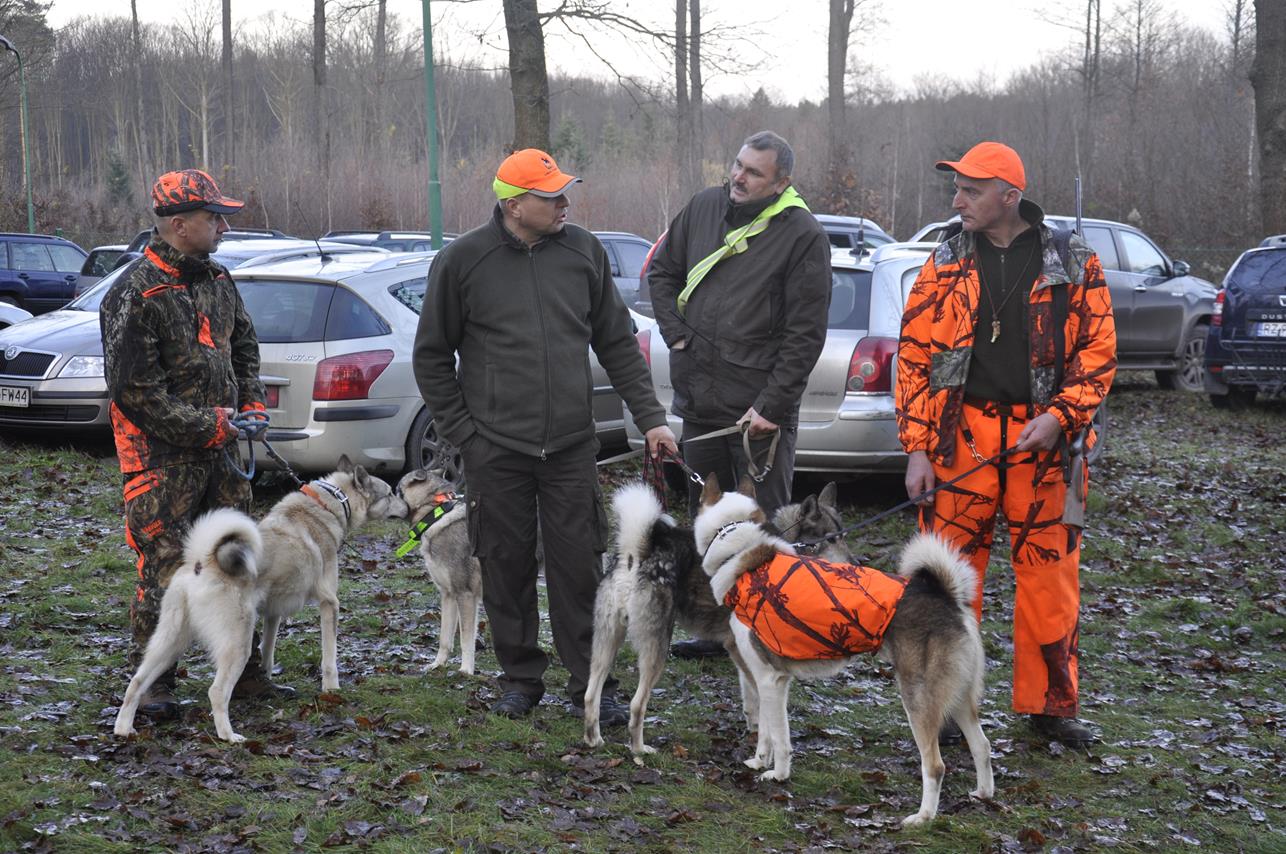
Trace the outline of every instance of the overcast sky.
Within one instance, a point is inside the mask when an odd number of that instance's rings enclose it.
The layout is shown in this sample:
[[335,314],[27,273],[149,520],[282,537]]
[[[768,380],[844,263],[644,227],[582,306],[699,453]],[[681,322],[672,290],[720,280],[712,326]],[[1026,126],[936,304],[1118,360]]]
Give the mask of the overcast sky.
[[[1013,72],[1080,39],[1076,30],[1045,19],[1061,15],[1069,25],[1083,20],[1084,0],[1061,4],[1023,0],[866,0],[858,16],[881,18],[853,39],[852,54],[874,66],[897,90],[910,91],[920,76],[970,83],[981,78],[1000,84]],[[703,0],[704,28],[718,26],[752,68],[740,74],[707,71],[707,91],[711,96],[751,94],[761,86],[777,100],[821,99],[825,94],[827,0]],[[433,0],[435,59],[473,60],[488,66],[503,65],[505,43],[501,0],[474,0],[465,4]],[[621,71],[658,81],[663,80],[673,61],[650,43],[618,37],[595,39],[595,48],[618,64]],[[1164,10],[1168,20],[1207,30],[1221,39],[1225,37],[1228,0],[1144,0]],[[603,66],[581,42],[551,30],[547,45],[547,61],[551,69],[605,76]],[[269,12],[310,21],[312,4],[306,0],[231,0],[236,27],[253,27],[257,17]],[[129,0],[54,0],[49,17],[55,28],[81,15],[129,15]],[[181,19],[189,9],[204,6],[218,10],[221,0],[137,0],[141,19],[152,22]],[[673,3],[616,0],[617,10],[671,28]],[[388,0],[388,10],[417,29],[423,16],[419,0]],[[1111,10],[1134,0],[1106,0],[1105,23]],[[554,0],[542,0],[541,9],[552,8]]]

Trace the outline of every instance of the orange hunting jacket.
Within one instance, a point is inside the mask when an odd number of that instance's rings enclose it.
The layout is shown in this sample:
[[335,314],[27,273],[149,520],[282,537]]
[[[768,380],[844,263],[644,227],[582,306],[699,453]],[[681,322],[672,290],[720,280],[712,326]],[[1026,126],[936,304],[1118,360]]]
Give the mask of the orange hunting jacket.
[[726,595],[723,603],[776,655],[795,660],[835,659],[878,650],[905,588],[906,580],[868,567],[833,563],[820,558],[778,553],[771,561],[740,576]]
[[[957,430],[964,402],[964,391],[978,318],[980,289],[972,232],[963,232],[939,245],[921,271],[911,291],[904,310],[898,354],[895,403],[899,437],[906,452],[926,451],[932,461],[942,465],[954,464]],[[1039,207],[1024,199],[1019,212],[1040,230],[1044,265],[1028,297],[1030,400],[1037,410],[1053,412],[1068,435],[1085,427],[1110,387],[1116,368],[1116,336],[1110,297],[1098,257],[1078,236],[1072,235],[1065,267]],[[1054,388],[1055,338],[1052,327],[1052,287],[1068,286],[1068,310],[1065,326],[1065,366],[1061,388]]]

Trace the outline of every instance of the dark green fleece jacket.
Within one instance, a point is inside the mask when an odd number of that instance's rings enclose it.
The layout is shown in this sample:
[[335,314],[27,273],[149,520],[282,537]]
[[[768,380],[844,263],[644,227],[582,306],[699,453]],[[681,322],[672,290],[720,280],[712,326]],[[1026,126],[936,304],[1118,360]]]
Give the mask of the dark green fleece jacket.
[[630,316],[614,284],[606,250],[590,232],[572,225],[530,247],[507,231],[497,205],[490,222],[450,242],[433,260],[415,342],[413,366],[419,389],[443,436],[459,447],[477,432],[495,444],[538,457],[591,440],[595,433],[589,348],[593,350],[642,431],[665,423],[665,411],[657,401],[647,367],[634,336]]

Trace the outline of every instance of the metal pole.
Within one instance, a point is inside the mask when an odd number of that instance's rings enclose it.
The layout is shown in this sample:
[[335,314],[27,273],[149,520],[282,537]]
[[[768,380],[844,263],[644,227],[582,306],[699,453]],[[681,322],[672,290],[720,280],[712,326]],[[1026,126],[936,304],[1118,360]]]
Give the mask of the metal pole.
[[25,79],[25,69],[20,53],[8,38],[0,36],[0,46],[14,53],[18,63],[20,82],[20,130],[23,152],[23,163],[26,198],[28,229],[28,233],[35,234],[35,227],[30,158],[30,149],[28,135],[28,120],[27,91]]
[[424,61],[426,94],[426,124],[428,153],[429,183],[428,187],[431,240],[431,247],[435,250],[442,248],[443,238],[441,200],[441,189],[438,170],[438,158],[436,96],[434,77],[430,4],[430,0],[422,0],[423,18]]

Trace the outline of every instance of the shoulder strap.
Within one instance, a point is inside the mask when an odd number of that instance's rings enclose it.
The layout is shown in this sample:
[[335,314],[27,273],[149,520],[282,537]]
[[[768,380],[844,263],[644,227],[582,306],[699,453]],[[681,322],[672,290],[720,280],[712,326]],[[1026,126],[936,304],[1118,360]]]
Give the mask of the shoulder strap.
[[[1066,354],[1065,325],[1069,313],[1069,284],[1052,286],[1052,314],[1055,349],[1054,378],[1054,391],[1061,389],[1064,375]],[[1070,280],[1069,262],[1071,231],[1067,229],[1052,229],[1053,241],[1063,266],[1069,273]]]

